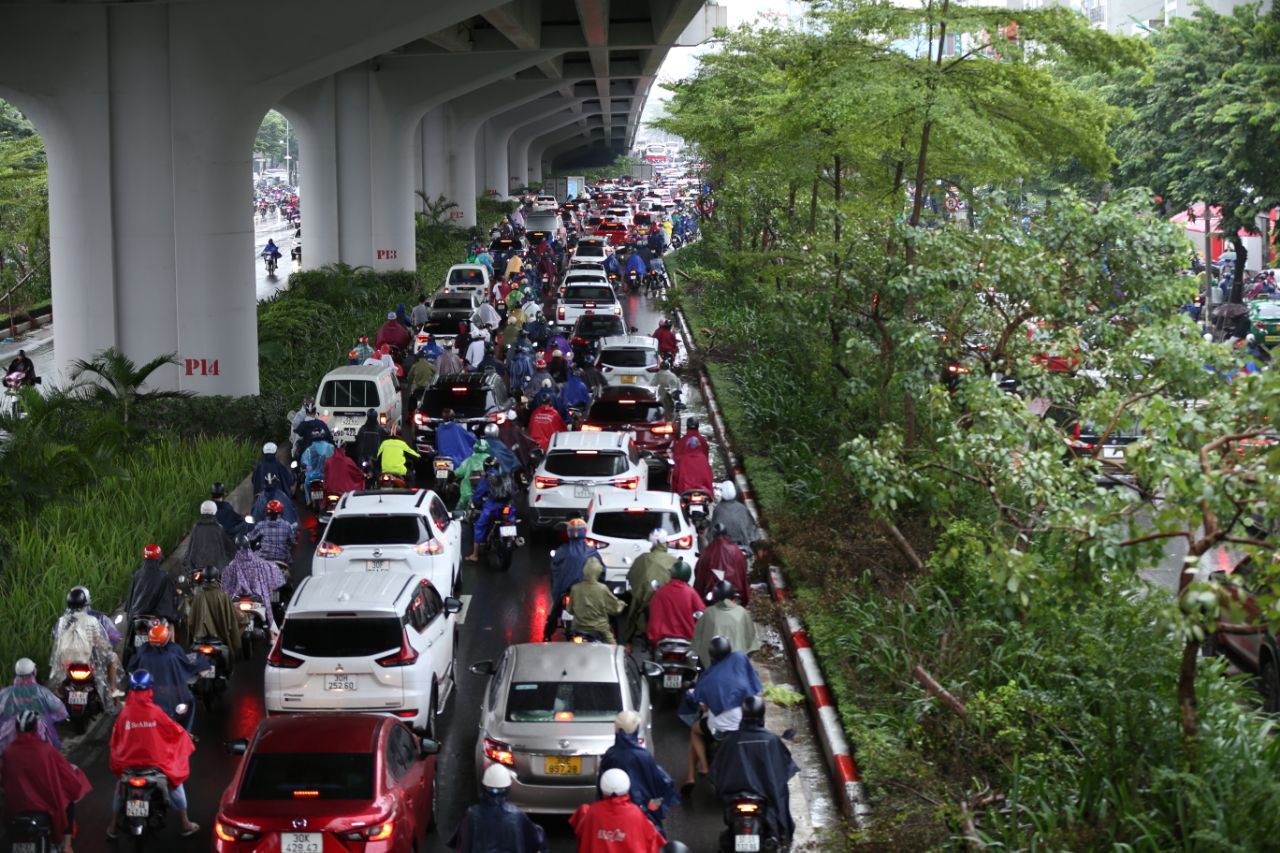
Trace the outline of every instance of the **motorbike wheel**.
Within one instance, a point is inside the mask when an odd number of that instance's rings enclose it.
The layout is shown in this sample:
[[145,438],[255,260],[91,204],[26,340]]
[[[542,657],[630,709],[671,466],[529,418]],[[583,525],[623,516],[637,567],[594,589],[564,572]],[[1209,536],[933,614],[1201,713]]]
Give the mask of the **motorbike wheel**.
[[496,571],[509,571],[512,562],[514,549],[506,548],[496,542],[488,548],[488,560],[490,568]]
[[85,713],[80,716],[72,719],[71,723],[73,731],[78,735],[83,735],[87,730],[90,720],[90,715]]
[[252,659],[254,650],[254,641],[252,636],[248,635],[244,635],[242,638],[242,658],[247,661]]

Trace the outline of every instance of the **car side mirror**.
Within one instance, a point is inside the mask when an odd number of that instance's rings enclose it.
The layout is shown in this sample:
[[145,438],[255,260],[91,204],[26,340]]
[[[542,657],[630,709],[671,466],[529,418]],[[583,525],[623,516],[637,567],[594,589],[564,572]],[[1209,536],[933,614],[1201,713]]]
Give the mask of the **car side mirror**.
[[453,614],[459,613],[462,609],[462,602],[458,599],[454,597],[446,597],[444,601],[444,609],[446,613]]
[[456,521],[459,521],[465,518],[466,514],[464,511],[459,510],[455,510],[450,513],[451,518]]
[[645,676],[649,678],[660,678],[663,674],[663,670],[661,666],[652,660],[647,660],[643,662],[643,671]]
[[485,660],[474,663],[469,666],[469,671],[473,674],[481,676],[491,676],[495,674],[496,668],[492,660]]
[[225,749],[228,754],[240,756],[247,753],[248,743],[247,739],[241,738],[224,742]]
[[421,738],[419,745],[419,754],[422,759],[438,753],[440,748],[439,742],[430,738]]

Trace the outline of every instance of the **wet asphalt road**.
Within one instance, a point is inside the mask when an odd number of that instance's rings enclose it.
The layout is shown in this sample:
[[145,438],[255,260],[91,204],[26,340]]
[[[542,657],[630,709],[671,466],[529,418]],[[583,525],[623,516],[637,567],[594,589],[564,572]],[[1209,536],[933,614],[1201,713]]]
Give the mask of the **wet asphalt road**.
[[[468,665],[478,660],[496,659],[510,643],[540,641],[549,602],[549,543],[536,537],[518,553],[510,572],[500,574],[466,562],[463,566],[465,606],[457,654],[457,688],[440,720],[442,749],[438,759],[436,780],[440,786],[438,826],[427,838],[423,851],[443,850],[476,795],[474,756],[481,696],[487,680],[467,672]],[[203,827],[192,839],[180,839],[174,815],[153,850],[209,850],[216,807],[239,759],[225,754],[223,741],[251,736],[264,714],[262,693],[265,651],[259,649],[253,661],[239,663],[220,707],[211,714],[198,710],[194,731],[200,739],[192,759],[192,777],[186,785],[192,818]],[[109,821],[113,781],[103,743],[83,765],[95,789],[76,809],[81,831],[74,847],[82,853],[131,849],[127,843],[111,844],[102,835]],[[714,850],[722,824],[720,808],[705,783],[695,790],[692,801],[673,810],[666,823],[668,838],[679,838],[696,851]],[[658,760],[678,783],[683,779],[687,761],[688,730],[668,707],[655,708],[655,749]],[[646,335],[656,327],[660,313],[646,304],[645,298],[628,296],[622,299],[629,323]],[[576,843],[565,818],[542,818],[555,851],[575,851]],[[294,584],[309,574],[315,531],[312,519],[293,562]],[[695,383],[684,390],[689,414],[702,415],[703,405]]]

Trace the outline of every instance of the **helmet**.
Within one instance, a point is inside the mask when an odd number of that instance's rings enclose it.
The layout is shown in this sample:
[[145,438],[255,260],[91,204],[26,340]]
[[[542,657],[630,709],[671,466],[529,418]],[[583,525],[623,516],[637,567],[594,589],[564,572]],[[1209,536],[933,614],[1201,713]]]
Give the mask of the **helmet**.
[[535,360],[535,368],[542,369],[546,367],[546,361],[544,357],[538,356]]
[[632,734],[636,733],[641,722],[641,717],[636,711],[626,710],[618,713],[614,722],[615,730]]
[[317,412],[317,406],[314,399],[309,398],[304,401],[304,412],[308,415],[315,415]]
[[19,676],[33,676],[36,671],[36,664],[30,659],[25,657],[18,660],[15,665],[15,674]]
[[235,544],[238,549],[247,549],[251,547],[251,543],[248,535],[241,533],[235,537]]
[[216,565],[212,565],[203,570],[203,579],[206,581],[219,581],[223,570]]
[[19,713],[16,720],[17,732],[33,732],[40,718],[38,713],[31,710],[24,710]]
[[659,853],[690,853],[689,847],[681,841],[676,840],[672,840],[660,848]]
[[490,765],[485,771],[482,778],[482,786],[487,789],[505,791],[512,786],[512,772],[502,765],[496,763]]
[[144,547],[144,551],[143,553],[144,559],[161,559],[164,557],[162,547],[157,544],[149,544]]
[[624,796],[630,792],[631,782],[628,774],[620,768],[611,768],[603,773],[600,778],[600,790],[605,797]]
[[397,313],[394,311],[389,311],[387,315],[387,320],[395,320],[397,317]]
[[671,578],[688,582],[692,576],[692,571],[688,564],[682,559],[677,559],[676,563],[672,566],[671,573]]
[[68,609],[77,610],[81,610],[89,606],[91,600],[89,590],[83,586],[76,586],[69,591],[66,598],[66,605]]
[[690,417],[687,422],[687,430],[691,432],[696,432],[699,428],[699,423],[698,419],[694,417]]
[[729,640],[721,636],[715,636],[711,641],[709,648],[710,655],[713,663],[717,663],[724,659],[733,651],[732,646]]
[[265,508],[269,518],[277,518],[283,511],[283,506],[282,502],[276,499],[268,501]]
[[359,338],[359,343],[363,344],[367,344],[369,339],[367,335],[361,335]]
[[661,368],[664,370],[670,371],[673,366],[672,360],[669,358],[664,358],[661,363]]
[[154,680],[150,672],[145,669],[138,669],[130,675],[128,688],[131,691],[151,690],[153,688]]
[[372,419],[376,421],[378,415],[377,410],[373,408],[368,408],[365,414],[367,419]]
[[587,526],[585,520],[578,518],[573,518],[568,521],[566,530],[567,534],[570,539],[581,538],[585,537]]
[[481,438],[476,441],[472,452],[481,453],[488,453],[489,449],[488,441],[484,438]]
[[660,527],[652,530],[650,533],[648,538],[650,543],[655,544],[665,543],[667,541],[668,535],[667,531]]
[[166,624],[158,623],[151,627],[148,633],[148,641],[151,645],[160,646],[166,644],[170,638],[170,630]]
[[221,482],[216,482],[211,485],[211,496],[215,499],[224,497],[226,493],[225,485]]
[[722,522],[716,522],[713,526],[712,533],[713,531],[713,538],[716,538],[727,535],[727,530],[725,526]]
[[563,357],[564,354],[561,349],[556,348],[552,351],[551,356],[552,358]]
[[449,408],[442,409],[441,416],[442,420],[447,421],[452,421],[456,419],[456,414],[453,409]]
[[664,317],[660,319],[660,327],[664,328],[669,327],[671,323],[670,319]]
[[212,516],[216,514],[217,510],[216,504],[211,499],[201,502],[199,510],[201,516]]
[[262,450],[265,455],[275,455],[278,449],[276,444],[273,442],[266,442],[263,446]]
[[766,707],[762,697],[757,695],[752,695],[742,702],[742,723],[751,722],[763,727]]
[[714,601],[718,602],[735,598],[738,596],[738,592],[731,582],[726,580],[722,580],[717,583],[713,589],[713,597]]
[[498,460],[493,456],[488,456],[484,459],[483,466],[486,472],[495,471],[498,467]]
[[489,438],[496,438],[499,434],[500,430],[497,424],[491,423],[486,425],[484,431],[484,435]]
[[737,498],[737,491],[735,483],[729,479],[720,483],[719,490],[721,500],[732,501]]

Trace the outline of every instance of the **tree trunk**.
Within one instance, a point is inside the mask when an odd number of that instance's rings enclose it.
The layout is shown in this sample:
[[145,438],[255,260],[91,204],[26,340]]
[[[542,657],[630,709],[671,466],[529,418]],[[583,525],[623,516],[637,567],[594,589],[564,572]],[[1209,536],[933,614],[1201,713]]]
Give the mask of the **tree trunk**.
[[809,210],[809,219],[807,231],[810,235],[816,233],[816,224],[818,200],[819,180],[816,175],[812,181],[811,192],[811,196]]
[[787,220],[789,227],[794,227],[796,199],[798,187],[796,181],[790,181],[789,186],[787,209]]
[[1236,253],[1233,280],[1228,302],[1238,304],[1243,302],[1243,286],[1247,259],[1248,255],[1244,238],[1240,236],[1237,230],[1230,240]]
[[1198,717],[1195,684],[1200,644],[1190,637],[1184,644],[1180,668],[1177,692],[1181,727],[1184,743],[1188,745],[1196,738],[1198,730]]
[[842,235],[840,205],[842,198],[841,156],[836,153],[833,158],[834,177],[833,188],[833,196],[835,203],[835,209],[833,213],[833,233],[838,253]]

